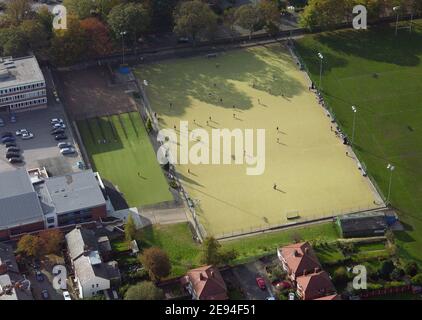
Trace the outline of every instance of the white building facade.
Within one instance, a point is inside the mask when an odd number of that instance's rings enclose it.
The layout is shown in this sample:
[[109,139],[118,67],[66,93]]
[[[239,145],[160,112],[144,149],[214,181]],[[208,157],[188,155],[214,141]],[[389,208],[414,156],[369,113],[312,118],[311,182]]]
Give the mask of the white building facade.
[[0,111],[18,112],[32,110],[47,107],[47,95],[45,79],[35,57],[32,56],[15,59],[11,57],[6,57],[0,58]]

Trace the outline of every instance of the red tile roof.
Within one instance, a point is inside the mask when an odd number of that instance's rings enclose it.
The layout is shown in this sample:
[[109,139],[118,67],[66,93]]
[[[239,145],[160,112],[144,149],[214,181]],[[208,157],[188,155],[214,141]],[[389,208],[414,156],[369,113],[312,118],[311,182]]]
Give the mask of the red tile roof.
[[218,269],[212,266],[206,266],[198,268],[188,271],[187,276],[191,282],[192,286],[200,300],[224,300],[228,299],[227,292],[227,288],[223,279]]
[[330,295],[314,299],[315,300],[342,300],[340,295],[336,294],[332,294],[334,295]]
[[303,294],[303,299],[310,300],[320,298],[325,296],[334,294],[336,291],[334,286],[327,272],[323,271],[319,271],[321,272],[311,274],[304,276],[297,277],[296,280],[298,288],[300,287]]
[[295,273],[296,277],[304,275],[305,271],[307,273],[312,273],[321,270],[321,265],[318,260],[313,250],[311,245],[307,242],[298,243],[285,246],[279,249],[281,254],[285,260],[291,272]]

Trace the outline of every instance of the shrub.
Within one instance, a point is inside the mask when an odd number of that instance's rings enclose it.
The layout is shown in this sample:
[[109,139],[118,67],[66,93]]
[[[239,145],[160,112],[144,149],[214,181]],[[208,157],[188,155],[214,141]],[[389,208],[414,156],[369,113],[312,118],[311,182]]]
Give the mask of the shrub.
[[385,280],[389,280],[391,274],[395,268],[394,264],[391,260],[387,260],[382,263],[381,267],[378,272],[380,277]]
[[333,276],[333,281],[337,283],[344,283],[348,281],[349,279],[349,275],[347,270],[344,266],[340,266],[334,271]]
[[392,271],[391,275],[391,279],[394,280],[398,280],[402,279],[405,274],[404,270],[400,268],[396,268]]
[[412,276],[411,282],[413,285],[422,286],[422,273],[418,273],[418,274],[413,277]]
[[407,262],[404,267],[404,271],[406,275],[413,277],[419,272],[419,268],[416,262]]
[[156,287],[152,282],[148,281],[144,281],[137,284],[133,286],[130,286],[126,292],[124,298],[126,300],[160,300],[164,298],[164,296],[163,291],[159,288]]

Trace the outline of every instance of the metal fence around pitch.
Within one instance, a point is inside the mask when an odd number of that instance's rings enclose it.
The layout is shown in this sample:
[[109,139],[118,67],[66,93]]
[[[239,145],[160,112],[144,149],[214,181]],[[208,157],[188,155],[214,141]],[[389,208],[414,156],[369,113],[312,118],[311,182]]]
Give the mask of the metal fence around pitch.
[[[316,89],[322,96],[324,98],[324,102],[323,106],[330,115],[333,120],[343,134],[347,137],[348,136],[341,121],[338,120],[334,111],[334,110],[330,104],[325,98],[324,91],[319,89],[318,86],[312,79],[310,71],[295,46],[295,42],[291,41],[289,46],[293,54],[297,61],[300,65],[301,70],[303,70],[307,75],[309,79],[313,82]],[[385,202],[387,198],[386,198],[378,184],[372,174],[365,169],[368,178],[381,199]],[[364,164],[359,158],[359,153],[354,146],[351,146],[356,158],[359,163]]]

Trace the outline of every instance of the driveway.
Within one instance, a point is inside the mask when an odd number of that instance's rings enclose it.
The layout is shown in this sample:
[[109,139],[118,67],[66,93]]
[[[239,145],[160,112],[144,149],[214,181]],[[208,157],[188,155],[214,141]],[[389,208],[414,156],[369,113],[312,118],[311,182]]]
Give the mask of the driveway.
[[[271,291],[272,286],[269,280],[266,275],[265,266],[261,261],[257,261],[234,267],[232,270],[248,300],[264,300],[269,297],[273,295]],[[256,282],[257,275],[263,277],[266,283],[266,290],[261,290],[258,286]]]

